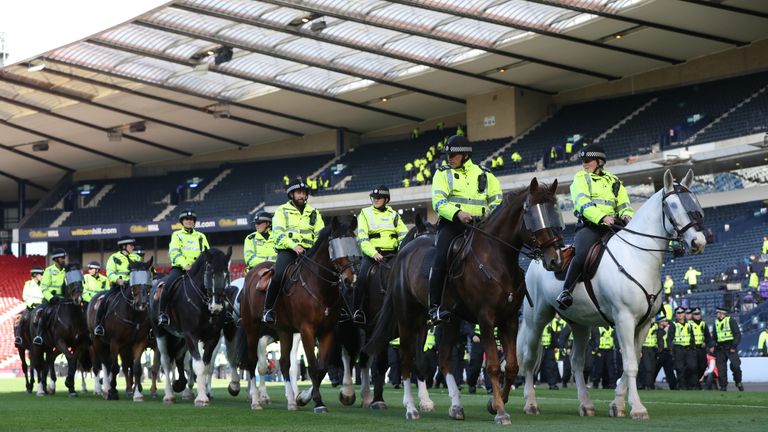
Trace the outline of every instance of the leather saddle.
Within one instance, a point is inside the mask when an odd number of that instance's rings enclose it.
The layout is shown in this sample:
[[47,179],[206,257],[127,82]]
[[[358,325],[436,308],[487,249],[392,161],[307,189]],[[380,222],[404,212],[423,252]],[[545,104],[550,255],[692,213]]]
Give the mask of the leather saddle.
[[[273,264],[272,266],[258,269],[254,277],[258,278],[257,279],[256,290],[262,292],[266,292],[273,277],[275,272]],[[298,259],[287,266],[284,275],[284,280],[286,275],[290,275],[294,272],[299,263]]]
[[[591,246],[586,256],[580,281],[591,280],[595,275],[599,266],[599,264],[605,251],[605,245],[613,234],[613,232],[608,232],[597,242]],[[572,244],[571,246],[567,247],[564,253],[564,269],[554,274],[558,280],[564,281],[569,267],[573,264],[572,260],[575,255],[575,249]]]

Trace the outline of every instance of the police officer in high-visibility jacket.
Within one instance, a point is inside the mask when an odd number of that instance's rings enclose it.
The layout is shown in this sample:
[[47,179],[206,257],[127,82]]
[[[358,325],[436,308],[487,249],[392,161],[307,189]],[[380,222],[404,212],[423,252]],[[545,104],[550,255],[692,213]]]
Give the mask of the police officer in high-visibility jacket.
[[48,304],[55,304],[62,300],[65,287],[65,267],[67,258],[67,254],[64,249],[58,248],[52,251],[51,258],[53,264],[46,268],[41,279],[41,289],[43,296],[43,302],[36,310],[35,314],[36,330],[36,335],[33,340],[34,345],[43,345],[43,340],[42,336],[44,331],[47,319],[47,313],[50,309]]
[[21,335],[22,325],[28,324],[30,311],[42,303],[43,299],[43,295],[40,287],[40,283],[43,273],[43,269],[36,266],[31,269],[31,279],[25,282],[22,293],[22,299],[26,307],[21,313],[17,324],[14,329],[15,335],[15,344],[21,346],[23,341]]
[[740,329],[738,324],[735,319],[729,316],[727,309],[719,307],[716,310],[717,318],[715,322],[715,331],[713,336],[714,346],[712,349],[715,355],[717,368],[719,372],[719,386],[721,391],[727,391],[728,377],[726,368],[727,362],[730,362],[730,366],[736,386],[740,391],[744,391],[742,380],[742,372],[740,366],[740,358],[738,352],[738,347],[741,337]]
[[184,272],[189,271],[202,252],[210,248],[206,235],[194,229],[197,219],[196,213],[190,209],[186,209],[179,214],[178,220],[182,224],[182,228],[172,233],[169,245],[169,256],[172,264],[172,268],[168,275],[163,279],[158,288],[161,292],[159,306],[158,325],[169,325],[170,319],[166,312],[167,302],[174,283]]
[[361,210],[357,218],[357,227],[356,234],[363,256],[358,278],[351,305],[353,309],[352,320],[355,324],[362,325],[366,324],[366,317],[361,307],[368,288],[368,277],[371,267],[374,263],[380,263],[393,256],[398,250],[401,242],[407,233],[407,229],[400,216],[393,208],[387,205],[391,199],[388,186],[382,185],[374,189],[369,195],[372,205]]
[[449,317],[451,313],[441,304],[444,289],[447,253],[453,239],[464,233],[470,223],[476,218],[481,218],[490,214],[501,204],[503,196],[499,182],[496,177],[485,168],[474,164],[471,159],[472,147],[469,141],[462,135],[456,135],[449,138],[443,152],[447,155],[448,165],[439,167],[432,180],[432,207],[439,215],[436,250],[429,277],[429,316],[433,323],[437,323]]
[[93,261],[88,264],[88,269],[83,278],[83,290],[82,299],[85,304],[83,310],[87,310],[87,305],[95,295],[103,291],[109,290],[111,285],[107,277],[98,272],[101,270],[101,264],[97,261]]
[[597,389],[602,380],[604,389],[615,389],[616,385],[617,375],[615,364],[615,358],[616,336],[613,327],[600,327],[592,329],[592,334],[593,346],[596,346],[593,362],[592,378],[593,384],[593,388]]
[[273,308],[280,290],[284,273],[287,268],[299,255],[303,254],[314,245],[318,234],[324,227],[324,223],[319,212],[307,203],[310,188],[304,183],[298,180],[287,187],[286,192],[289,198],[288,202],[278,207],[272,220],[273,233],[277,255],[274,272],[267,291],[262,321],[269,324],[275,324],[275,316]]
[[[692,314],[690,323],[694,334],[694,357],[696,365],[696,378],[701,377],[707,369],[707,347],[710,345],[711,337],[709,329],[705,321],[703,321],[701,308],[697,307],[692,309]],[[697,388],[701,389],[701,383],[697,380]]]
[[571,195],[574,205],[574,209],[579,221],[574,241],[575,253],[567,273],[562,291],[557,298],[560,309],[564,310],[571,306],[573,302],[572,292],[582,276],[583,268],[589,249],[614,225],[618,223],[629,223],[634,213],[626,190],[618,177],[604,169],[606,161],[606,155],[603,147],[594,143],[580,150],[579,156],[582,161],[583,170],[576,174],[570,188]]
[[246,273],[256,266],[264,262],[274,262],[276,258],[275,243],[275,238],[272,234],[271,226],[273,215],[265,211],[260,211],[254,216],[253,220],[256,230],[245,238],[244,243],[244,258],[246,266]]
[[135,238],[124,236],[118,239],[117,244],[119,250],[114,253],[107,259],[106,266],[106,271],[109,291],[103,296],[96,314],[94,330],[94,335],[103,337],[104,333],[103,321],[108,309],[108,300],[125,285],[129,283],[130,274],[129,265],[133,262],[137,262],[142,260],[140,256],[135,253],[136,243]]
[[565,321],[557,315],[546,325],[542,333],[541,342],[543,350],[541,365],[542,381],[546,380],[551,390],[559,390],[559,386],[557,385],[561,378],[558,370],[557,363],[558,341],[560,333],[565,325]]
[[675,310],[676,316],[676,321],[671,327],[673,345],[674,367],[680,389],[685,390],[695,387],[697,381],[695,356],[693,349],[695,343],[694,332],[690,323],[686,320],[684,308],[679,307]]

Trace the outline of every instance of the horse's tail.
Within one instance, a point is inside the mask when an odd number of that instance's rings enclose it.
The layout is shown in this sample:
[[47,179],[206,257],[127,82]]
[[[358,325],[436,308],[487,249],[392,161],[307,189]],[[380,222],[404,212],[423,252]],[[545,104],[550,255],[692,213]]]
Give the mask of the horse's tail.
[[396,284],[391,284],[386,294],[381,308],[376,318],[376,324],[371,335],[363,349],[369,356],[373,356],[383,351],[394,335],[396,322],[395,320],[393,303],[394,303],[393,294]]
[[236,330],[231,340],[227,340],[227,359],[229,364],[235,367],[242,367],[246,361],[247,353],[247,340],[244,328],[241,324]]

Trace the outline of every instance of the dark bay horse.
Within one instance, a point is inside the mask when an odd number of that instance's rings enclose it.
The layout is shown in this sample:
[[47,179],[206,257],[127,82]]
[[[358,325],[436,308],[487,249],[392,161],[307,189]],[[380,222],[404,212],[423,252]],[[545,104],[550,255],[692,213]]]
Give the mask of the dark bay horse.
[[[151,327],[149,316],[149,296],[152,285],[152,259],[148,262],[131,262],[129,266],[130,274],[128,283],[119,288],[119,292],[111,296],[105,303],[104,298],[105,293],[100,293],[90,301],[87,313],[88,328],[91,334],[95,356],[94,371],[97,376],[99,368],[103,370],[103,394],[106,400],[118,400],[117,377],[119,372],[118,355],[121,358],[128,388],[133,391],[134,402],[144,401],[141,389],[142,363],[142,353],[147,346]],[[105,336],[92,335],[98,310],[104,307],[108,308],[104,320]]]
[[216,249],[204,250],[187,273],[178,278],[172,286],[167,286],[162,289],[172,289],[168,296],[167,312],[171,318],[171,324],[167,326],[158,325],[158,289],[154,287],[150,300],[152,325],[165,374],[164,383],[164,403],[175,403],[174,391],[182,391],[187,382],[183,377],[183,369],[179,370],[180,378],[171,386],[172,361],[179,362],[188,351],[192,358],[192,364],[197,380],[197,396],[195,400],[195,406],[207,406],[210,401],[206,392],[211,374],[211,364],[214,351],[218,344],[231,307],[224,295],[224,290],[229,284],[229,263],[232,251],[230,246],[226,253]]
[[[341,357],[343,362],[344,372],[344,377],[340,391],[340,400],[343,404],[350,405],[354,403],[353,371],[352,365],[359,358],[362,407],[366,408],[379,409],[385,409],[386,405],[383,398],[383,392],[386,371],[388,367],[386,345],[381,352],[371,355],[362,350],[362,345],[369,340],[374,330],[377,316],[383,305],[391,263],[395,255],[391,255],[382,263],[375,263],[370,267],[368,288],[362,305],[365,315],[374,318],[369,320],[366,326],[362,329],[350,323],[341,324],[339,330],[339,337],[342,347]],[[433,238],[436,232],[436,227],[416,214],[414,227],[410,229],[400,245],[400,249],[404,247],[414,239],[423,236],[429,236]],[[370,387],[373,380],[374,390],[372,395]]]
[[[328,411],[320,396],[320,383],[324,377],[334,349],[336,325],[341,306],[340,289],[353,283],[356,276],[361,254],[355,239],[356,219],[352,218],[351,223],[344,223],[334,216],[330,225],[321,230],[313,247],[298,258],[297,263],[287,269],[280,294],[275,306],[278,320],[275,326],[281,346],[280,368],[283,374],[289,410],[295,410],[297,402],[303,405],[305,400],[294,392],[289,373],[291,356],[286,355],[292,350],[293,334],[300,332],[312,382],[311,396],[315,403],[314,413],[324,413]],[[271,263],[263,263],[251,271],[246,278],[241,305],[242,327],[246,337],[244,361],[246,370],[253,371],[257,363],[256,352],[259,339],[265,334],[265,324],[261,323],[265,293],[258,288],[262,269],[270,268]],[[251,409],[261,409],[259,398],[251,397]],[[315,344],[318,340],[319,355],[315,355]]]
[[[495,417],[496,423],[509,424],[510,419],[503,406],[507,402],[512,381],[518,371],[515,349],[520,306],[526,294],[523,273],[518,263],[518,258],[525,245],[535,252],[531,255],[542,260],[547,268],[558,271],[562,265],[562,240],[558,233],[562,226],[562,219],[556,204],[556,180],[550,187],[540,187],[535,177],[527,188],[506,194],[503,204],[485,220],[469,228],[464,236],[458,238],[449,257],[449,268],[443,304],[455,304],[454,312],[459,318],[480,324],[480,338],[486,352],[488,374],[493,384],[493,397],[488,404],[488,409]],[[410,386],[414,357],[421,356],[427,329],[428,274],[434,251],[432,239],[424,237],[416,239],[401,250],[392,264],[387,295],[372,340],[365,349],[369,353],[380,352],[395,334],[399,334],[406,419],[416,419],[420,415],[414,404]],[[439,349],[439,364],[446,381],[451,399],[450,417],[461,420],[465,417],[450,362],[451,349]],[[455,319],[444,324],[438,347],[452,347],[457,343],[460,321]],[[494,326],[498,328],[506,360],[504,390],[499,385],[500,366],[494,334]],[[424,378],[417,372],[421,410],[431,411],[434,406],[428,395]],[[524,220],[539,224],[559,218],[559,222],[529,230]]]
[[27,359],[27,352],[30,351],[32,344],[32,333],[30,327],[33,313],[34,312],[26,309],[17,316],[17,322],[14,324],[19,327],[19,334],[21,339],[20,343],[14,343],[20,359],[23,373],[24,374],[26,391],[31,394],[33,391],[35,380],[34,375],[34,371],[29,367]]
[[42,396],[46,394],[46,384],[51,395],[55,392],[55,375],[51,374],[51,384],[47,385],[48,372],[53,369],[55,359],[60,353],[66,357],[68,368],[65,383],[71,397],[76,397],[75,384],[75,376],[77,369],[77,363],[82,351],[88,348],[89,340],[82,305],[83,277],[79,263],[69,263],[65,269],[65,282],[64,299],[54,304],[48,304],[48,310],[43,312],[47,314],[42,336],[44,341],[42,346],[32,344],[30,352],[30,364],[37,374],[38,382],[37,396]]

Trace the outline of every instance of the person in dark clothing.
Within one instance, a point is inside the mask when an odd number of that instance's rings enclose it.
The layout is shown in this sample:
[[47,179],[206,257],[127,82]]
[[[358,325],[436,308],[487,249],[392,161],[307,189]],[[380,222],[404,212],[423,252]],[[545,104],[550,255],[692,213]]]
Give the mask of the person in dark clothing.
[[730,362],[730,366],[736,386],[739,391],[744,391],[742,380],[742,372],[740,366],[740,358],[738,352],[738,347],[741,337],[739,326],[735,319],[729,316],[726,308],[716,308],[717,318],[715,325],[715,331],[713,337],[714,345],[710,350],[715,353],[716,361],[716,366],[719,373],[718,377],[720,390],[727,391],[728,377],[726,368],[727,362]]
[[592,336],[593,346],[597,346],[593,358],[593,367],[592,374],[593,388],[597,388],[602,380],[603,389],[615,389],[617,378],[615,364],[615,346],[617,345],[615,333],[613,327],[601,327],[592,329]]

